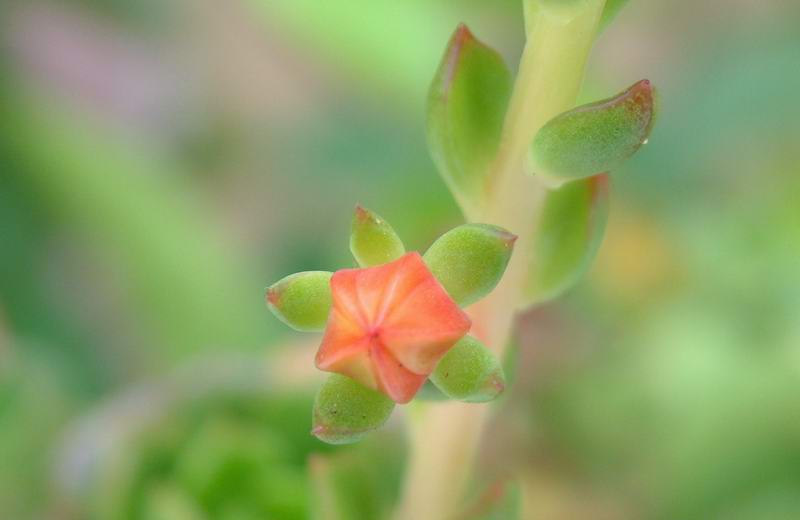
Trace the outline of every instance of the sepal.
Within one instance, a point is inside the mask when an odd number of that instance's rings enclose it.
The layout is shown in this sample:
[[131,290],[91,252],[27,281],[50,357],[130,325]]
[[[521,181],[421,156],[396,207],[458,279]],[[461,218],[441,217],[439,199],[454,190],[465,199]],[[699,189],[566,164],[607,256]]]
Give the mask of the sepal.
[[384,264],[400,258],[405,252],[405,248],[401,240],[389,223],[378,215],[370,210],[357,205],[354,214],[351,226],[350,249],[353,256],[361,267],[367,267]]
[[331,444],[349,444],[361,440],[367,433],[380,427],[386,422],[394,409],[395,403],[383,393],[368,388],[345,376],[333,374],[323,383],[315,398],[312,421],[312,434],[322,441]]
[[614,170],[637,151],[648,139],[654,123],[655,109],[655,98],[654,89],[648,80],[642,80],[613,98],[582,106],[558,115],[543,126],[534,139],[530,153],[530,169],[533,174],[547,178],[555,184],[565,181],[587,177]]
[[459,204],[466,215],[474,214],[482,202],[487,171],[496,154],[506,110],[512,87],[511,75],[501,56],[495,51],[476,39],[463,23],[456,30],[449,43],[429,91],[427,123],[428,142],[433,161]]
[[424,256],[425,263],[454,301],[463,307],[478,301],[494,289],[504,273],[512,253],[517,236],[500,227],[484,224],[466,224],[453,229],[443,235],[433,243]]
[[494,353],[472,336],[465,336],[441,359],[435,371],[431,374],[430,379],[442,393],[451,398],[461,401],[479,403],[491,401],[498,397],[504,390],[506,385],[504,373],[501,363]]
[[575,284],[590,266],[602,239],[608,214],[609,178],[607,174],[597,176],[569,183],[547,194],[533,240],[528,277],[524,290],[524,307],[542,303],[560,295]]
[[274,315],[289,326],[298,331],[319,331],[325,328],[332,302],[330,283],[332,273],[323,271],[309,271],[290,275],[282,279],[267,289],[266,296],[267,305]]

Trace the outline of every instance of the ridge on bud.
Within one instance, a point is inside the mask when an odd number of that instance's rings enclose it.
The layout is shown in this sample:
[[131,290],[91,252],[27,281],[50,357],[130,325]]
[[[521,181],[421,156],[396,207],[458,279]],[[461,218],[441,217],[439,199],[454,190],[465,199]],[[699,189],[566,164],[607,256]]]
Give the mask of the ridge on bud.
[[331,374],[320,388],[315,399],[312,417],[312,434],[324,442],[331,444],[345,444],[357,442],[369,432],[382,426],[389,418],[396,404],[382,393],[366,387],[354,380],[338,374]]
[[512,254],[516,236],[500,227],[486,224],[467,224],[455,228],[446,233],[434,242],[425,254],[424,259],[431,271],[452,298],[462,307],[476,302],[492,291],[502,277]]
[[557,189],[547,193],[540,218],[535,232],[527,281],[524,288],[523,307],[539,304],[557,297],[574,285],[589,268],[601,241],[608,215],[609,176],[604,174],[568,183]]
[[339,270],[331,277],[331,286],[333,303],[329,321],[315,361],[318,369],[339,373],[355,379],[366,387],[381,391],[397,403],[406,403],[412,399],[441,358],[470,329],[471,321],[446,292],[416,252],[411,252],[390,263],[368,268]]
[[500,395],[505,389],[505,378],[503,369],[500,362],[493,352],[472,336],[465,336],[442,358],[430,378],[437,388],[450,398],[468,402],[479,403],[491,401]]
[[534,138],[530,151],[530,170],[536,175],[562,181],[583,178],[614,170],[646,143],[652,129],[655,117],[655,90],[648,80],[641,80],[615,97],[578,107],[557,116],[544,125]]
[[465,25],[461,23],[452,36],[430,88],[427,109],[427,132],[429,147],[434,162],[465,215],[474,215],[482,203],[484,196],[484,185],[488,169],[496,154],[506,110],[511,93],[512,83],[511,73],[498,53],[476,39]]
[[389,223],[372,211],[357,204],[351,225],[350,248],[351,252],[358,263],[362,267],[368,267],[383,264],[397,259],[405,253],[405,248],[401,240]]
[[309,271],[289,275],[267,288],[266,299],[268,307],[275,316],[289,326],[298,331],[321,331],[325,326],[331,306],[331,298],[330,281],[332,273],[324,271]]

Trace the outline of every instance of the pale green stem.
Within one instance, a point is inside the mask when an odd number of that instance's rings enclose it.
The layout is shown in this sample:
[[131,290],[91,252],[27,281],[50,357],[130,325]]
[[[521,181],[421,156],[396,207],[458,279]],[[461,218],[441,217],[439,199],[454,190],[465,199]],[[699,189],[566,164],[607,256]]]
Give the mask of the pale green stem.
[[[501,356],[511,334],[516,310],[528,270],[533,231],[545,192],[544,186],[525,170],[528,146],[539,129],[552,117],[573,107],[580,87],[586,62],[594,40],[605,0],[527,0],[525,7],[528,37],[505,124],[497,159],[488,180],[489,199],[481,216],[483,221],[502,226],[519,235],[515,251],[503,280],[491,295],[470,309],[474,325],[473,331]],[[411,455],[398,516],[401,520],[448,520],[458,513],[490,407],[483,405],[448,402],[420,404],[410,421],[411,433]]]

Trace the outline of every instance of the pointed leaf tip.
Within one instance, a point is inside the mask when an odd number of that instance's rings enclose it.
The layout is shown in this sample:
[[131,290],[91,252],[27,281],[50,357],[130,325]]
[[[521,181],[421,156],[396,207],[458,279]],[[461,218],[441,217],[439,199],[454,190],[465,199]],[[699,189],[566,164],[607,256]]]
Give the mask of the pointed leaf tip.
[[491,401],[498,397],[505,389],[505,377],[501,363],[492,352],[474,337],[466,336],[455,345],[442,359],[437,366],[436,370],[431,374],[430,379],[444,394],[453,399],[478,403]]
[[364,386],[352,379],[333,373],[321,386],[315,399],[312,421],[313,421],[311,434],[324,442],[331,444],[347,444],[359,441],[369,432],[378,428],[386,422],[394,409],[395,403],[383,394]]
[[284,278],[268,288],[266,292],[266,301],[269,309],[276,317],[294,329],[301,331],[319,331],[325,327],[332,302],[330,284],[332,273],[321,271],[310,271],[293,274]]
[[511,74],[499,54],[475,38],[466,25],[460,24],[451,38],[430,88],[428,102],[427,132],[430,151],[435,164],[465,214],[474,214],[482,203],[485,178],[490,164],[496,153],[506,109],[511,91]]
[[655,90],[649,80],[641,80],[615,97],[576,108],[553,118],[537,134],[531,147],[531,169],[534,174],[560,181],[582,178],[614,170],[637,151],[648,139],[654,125],[656,103]]
[[386,220],[370,210],[359,205],[356,206],[351,226],[350,249],[359,266],[366,267],[384,264],[400,258],[405,252],[405,248],[400,238]]
[[504,273],[511,256],[517,236],[500,227],[484,224],[466,224],[450,230],[435,241],[424,255],[424,259],[431,271],[454,300],[461,306],[467,306],[481,299],[494,289]]

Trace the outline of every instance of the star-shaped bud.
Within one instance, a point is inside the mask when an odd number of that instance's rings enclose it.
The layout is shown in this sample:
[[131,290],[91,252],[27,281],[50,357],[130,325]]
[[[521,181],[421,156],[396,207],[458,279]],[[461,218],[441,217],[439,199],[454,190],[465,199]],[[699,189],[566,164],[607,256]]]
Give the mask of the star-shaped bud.
[[316,357],[316,366],[322,370],[340,373],[352,378],[366,386],[383,392],[398,403],[405,403],[411,400],[448,350],[469,331],[471,322],[429,270],[418,253],[411,252],[392,262],[375,267],[339,270],[331,277],[332,307],[322,343]]

